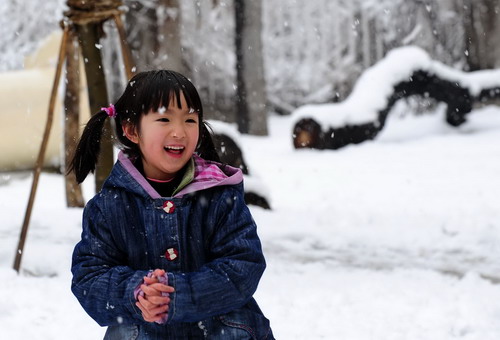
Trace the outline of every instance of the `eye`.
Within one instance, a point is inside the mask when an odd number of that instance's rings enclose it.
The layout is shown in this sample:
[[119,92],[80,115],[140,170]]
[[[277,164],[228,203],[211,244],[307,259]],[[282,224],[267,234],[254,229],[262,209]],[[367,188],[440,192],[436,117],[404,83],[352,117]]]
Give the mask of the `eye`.
[[163,118],[163,117],[156,120],[159,122],[169,122],[169,119],[167,118]]
[[197,121],[195,119],[191,118],[190,118],[186,120],[186,122],[191,123],[197,123]]

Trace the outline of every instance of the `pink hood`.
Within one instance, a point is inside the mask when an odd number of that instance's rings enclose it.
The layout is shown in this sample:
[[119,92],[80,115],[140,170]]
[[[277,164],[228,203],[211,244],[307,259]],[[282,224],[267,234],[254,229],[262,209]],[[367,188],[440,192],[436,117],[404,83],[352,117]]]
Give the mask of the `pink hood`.
[[[219,163],[205,160],[196,155],[193,155],[192,159],[194,166],[194,176],[191,182],[184,186],[174,197],[181,197],[187,194],[218,186],[235,185],[241,183],[243,180],[243,175],[241,169],[235,168],[228,165],[223,165]],[[138,170],[124,152],[121,150],[118,156],[118,160],[125,169],[145,190],[153,199],[162,198]]]

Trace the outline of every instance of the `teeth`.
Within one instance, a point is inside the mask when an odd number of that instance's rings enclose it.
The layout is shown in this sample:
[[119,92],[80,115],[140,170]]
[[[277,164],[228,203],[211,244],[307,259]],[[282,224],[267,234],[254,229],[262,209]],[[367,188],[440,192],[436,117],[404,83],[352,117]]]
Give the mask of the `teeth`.
[[176,150],[182,150],[185,148],[181,146],[166,146],[165,149]]

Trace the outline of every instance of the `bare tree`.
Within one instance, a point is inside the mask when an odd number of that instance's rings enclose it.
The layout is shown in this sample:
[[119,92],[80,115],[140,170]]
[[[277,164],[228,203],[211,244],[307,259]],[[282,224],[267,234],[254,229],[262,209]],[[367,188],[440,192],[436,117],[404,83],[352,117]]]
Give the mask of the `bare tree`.
[[236,48],[237,88],[237,120],[239,131],[243,133],[247,133],[259,135],[267,135],[266,89],[265,84],[261,37],[262,31],[261,13],[262,11],[262,1],[258,0],[252,1],[234,0],[236,26],[235,43]]
[[129,42],[131,46],[133,55],[139,70],[158,68],[172,69],[186,75],[189,75],[188,68],[184,60],[181,39],[181,11],[179,6],[179,0],[158,0],[154,1],[128,1],[129,9],[126,18]]
[[498,43],[498,38],[500,35],[500,16],[499,12],[500,8],[498,1],[494,0],[462,0],[464,12],[465,39],[467,62],[470,70],[475,70],[497,68],[500,66],[500,47]]

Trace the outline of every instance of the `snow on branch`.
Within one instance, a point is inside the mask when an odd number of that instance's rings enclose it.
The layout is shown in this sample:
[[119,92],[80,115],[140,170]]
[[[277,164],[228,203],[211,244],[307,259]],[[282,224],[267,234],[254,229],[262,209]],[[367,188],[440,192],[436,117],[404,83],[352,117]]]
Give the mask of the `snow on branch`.
[[472,109],[472,103],[500,96],[500,70],[486,70],[466,73],[452,68],[432,59],[420,48],[411,46],[392,50],[386,57],[364,72],[355,85],[352,92],[345,101],[338,103],[307,105],[297,108],[292,114],[292,122],[294,126],[294,144],[296,148],[306,147],[336,149],[351,143],[358,143],[374,138],[383,127],[388,113],[397,100],[412,95],[420,95],[433,98],[448,105],[446,119],[450,125],[457,126],[465,122],[465,117]]

